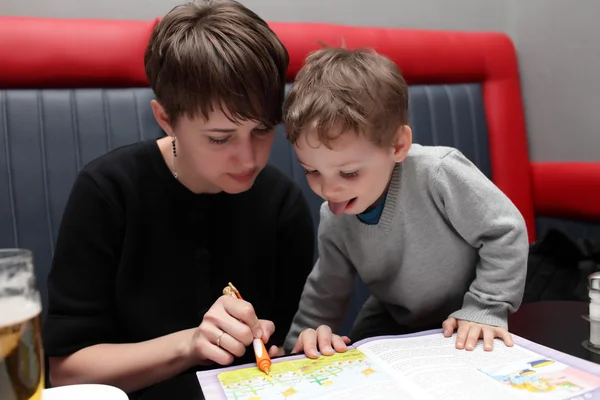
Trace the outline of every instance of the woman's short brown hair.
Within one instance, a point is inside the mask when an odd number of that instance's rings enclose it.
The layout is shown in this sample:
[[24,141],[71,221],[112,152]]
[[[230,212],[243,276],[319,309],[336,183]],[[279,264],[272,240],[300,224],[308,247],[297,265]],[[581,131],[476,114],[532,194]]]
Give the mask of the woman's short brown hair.
[[175,123],[178,117],[185,115],[192,118],[202,115],[207,120],[209,112],[217,108],[228,112],[228,117],[233,120],[258,120],[270,127],[281,122],[286,76],[289,59],[287,50],[264,20],[243,5],[233,0],[201,0],[174,7],[155,27],[145,53],[145,67],[148,80],[159,103],[165,108],[171,123]]
[[408,124],[408,87],[397,66],[392,60],[369,49],[349,50],[345,48],[325,48],[310,53],[298,74],[284,103],[284,121],[288,138],[293,144],[303,132],[316,131],[320,142],[327,144],[341,134],[350,131],[366,137],[377,145],[385,146],[393,144],[397,130],[402,125]]

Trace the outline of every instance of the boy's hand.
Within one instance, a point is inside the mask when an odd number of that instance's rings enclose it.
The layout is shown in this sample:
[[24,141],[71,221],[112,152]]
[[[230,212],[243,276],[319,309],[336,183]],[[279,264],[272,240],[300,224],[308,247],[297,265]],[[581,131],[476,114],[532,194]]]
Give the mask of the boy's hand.
[[333,334],[329,326],[321,325],[316,330],[312,329],[307,329],[301,332],[293,349],[292,354],[302,351],[310,358],[318,358],[318,348],[323,355],[332,355],[336,352],[344,352],[348,349],[346,345],[350,343],[350,339],[345,336],[341,337],[338,335]]
[[269,355],[269,357],[273,358],[278,357],[284,356],[285,354],[283,347],[279,347],[275,345],[272,345],[268,351]]
[[456,348],[459,349],[473,350],[479,339],[483,338],[484,344],[484,350],[489,351],[493,350],[493,342],[494,338],[501,338],[507,346],[512,347],[514,343],[511,335],[508,331],[502,328],[488,325],[480,324],[464,320],[458,320],[454,318],[449,318],[443,322],[442,326],[445,337],[450,337],[458,327],[456,343]]

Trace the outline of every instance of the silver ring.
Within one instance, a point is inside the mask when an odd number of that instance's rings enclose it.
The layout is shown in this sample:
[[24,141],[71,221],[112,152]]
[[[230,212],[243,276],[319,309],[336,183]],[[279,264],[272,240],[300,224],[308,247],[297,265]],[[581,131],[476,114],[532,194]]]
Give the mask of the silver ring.
[[219,347],[221,347],[220,345],[220,341],[222,337],[225,333],[224,331],[217,337],[216,341],[216,345]]

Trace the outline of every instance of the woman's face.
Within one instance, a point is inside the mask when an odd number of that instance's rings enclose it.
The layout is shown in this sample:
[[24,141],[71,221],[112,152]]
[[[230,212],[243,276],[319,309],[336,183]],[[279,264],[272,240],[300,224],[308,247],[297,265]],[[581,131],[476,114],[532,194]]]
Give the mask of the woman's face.
[[222,191],[232,194],[240,193],[249,190],[258,174],[267,164],[274,138],[274,128],[268,129],[260,122],[251,120],[235,122],[231,121],[223,111],[216,109],[209,114],[208,121],[201,117],[191,118],[184,116],[180,117],[174,127],[169,126],[171,132],[166,132],[172,137],[176,137],[176,144],[177,156],[174,160],[174,167],[183,183],[196,192],[213,193]]
[[[204,178],[209,187],[208,191],[222,191],[232,194],[243,192],[251,188],[257,175],[267,164],[274,137],[274,129],[267,129],[262,123],[255,121],[242,121],[238,123],[232,122],[222,111],[215,110],[209,116],[208,122],[198,118],[192,119],[184,117],[179,119],[176,130],[178,159],[180,153],[182,159],[186,160],[187,167],[193,171],[196,176]],[[209,190],[211,185],[215,190]]]

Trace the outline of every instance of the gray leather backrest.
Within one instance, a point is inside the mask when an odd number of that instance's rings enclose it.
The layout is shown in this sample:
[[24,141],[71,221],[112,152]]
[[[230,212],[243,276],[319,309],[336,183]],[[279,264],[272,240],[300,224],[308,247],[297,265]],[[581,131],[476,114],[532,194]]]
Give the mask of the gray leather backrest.
[[77,173],[81,167],[95,158],[117,147],[142,139],[163,135],[153,116],[149,104],[154,95],[149,88],[107,90],[97,89],[57,90],[0,90],[0,230],[0,247],[20,247],[29,249],[34,252],[38,282],[42,296],[43,305],[47,304],[46,282],[62,213]]
[[[153,118],[149,104],[154,95],[149,88],[130,89],[22,90],[0,90],[0,242],[0,247],[23,247],[34,251],[39,284],[44,304],[47,296],[45,286],[62,213],[78,170],[91,160],[117,147],[147,138],[159,137],[164,134]],[[409,95],[414,141],[426,145],[434,144],[456,146],[478,165],[486,175],[491,176],[487,131],[480,86],[476,84],[437,86],[411,86]],[[293,150],[284,137],[283,127],[279,126],[270,161],[300,185],[309,203],[316,228],[321,200],[309,189],[302,169],[296,160]],[[357,292],[352,302],[344,329],[346,329],[367,294],[358,281]]]

